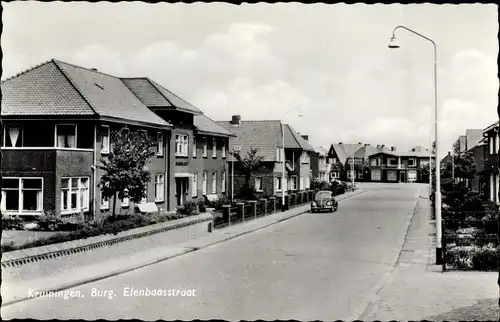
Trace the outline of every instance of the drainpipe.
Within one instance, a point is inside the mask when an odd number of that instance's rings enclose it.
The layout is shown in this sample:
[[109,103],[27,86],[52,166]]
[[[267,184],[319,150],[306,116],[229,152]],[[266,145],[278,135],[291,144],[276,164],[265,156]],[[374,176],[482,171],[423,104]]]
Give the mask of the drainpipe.
[[97,181],[96,183],[97,177],[97,128],[97,124],[95,124],[94,127],[94,138],[93,165],[91,168],[93,172],[93,186],[92,201],[93,205],[92,209],[93,215],[93,219],[97,218],[96,217],[96,210],[97,206],[96,203],[96,199]]

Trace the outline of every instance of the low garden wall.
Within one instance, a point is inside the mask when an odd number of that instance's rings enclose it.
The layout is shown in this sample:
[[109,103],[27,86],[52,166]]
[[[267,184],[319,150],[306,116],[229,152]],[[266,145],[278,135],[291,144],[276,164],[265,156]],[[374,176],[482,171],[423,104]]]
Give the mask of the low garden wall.
[[112,245],[134,239],[144,237],[169,231],[171,234],[173,230],[177,234],[193,236],[207,234],[213,222],[213,215],[209,213],[201,214],[142,227],[123,231],[113,234],[102,235],[60,243],[51,244],[42,246],[2,252],[1,267],[10,267],[22,265],[29,263],[72,254]]

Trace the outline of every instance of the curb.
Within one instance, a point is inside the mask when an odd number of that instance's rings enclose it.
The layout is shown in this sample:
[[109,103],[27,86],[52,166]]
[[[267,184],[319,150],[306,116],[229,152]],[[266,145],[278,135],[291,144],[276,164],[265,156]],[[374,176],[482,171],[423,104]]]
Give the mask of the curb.
[[[52,286],[33,290],[33,293],[37,292],[44,293],[60,291],[101,280],[119,275],[168,260],[173,258],[218,244],[244,235],[254,232],[299,216],[309,212],[306,211],[283,218],[277,219],[269,223],[243,231],[209,243],[196,247],[191,247],[176,251],[166,256],[145,261],[144,262],[117,269],[110,272],[105,272],[96,276],[89,277],[80,279],[81,280],[61,284],[58,286]],[[2,301],[2,306],[7,306],[24,301],[37,298],[27,295],[14,297],[13,300]],[[347,196],[338,202],[360,195],[366,191],[360,190],[358,191],[360,192]]]

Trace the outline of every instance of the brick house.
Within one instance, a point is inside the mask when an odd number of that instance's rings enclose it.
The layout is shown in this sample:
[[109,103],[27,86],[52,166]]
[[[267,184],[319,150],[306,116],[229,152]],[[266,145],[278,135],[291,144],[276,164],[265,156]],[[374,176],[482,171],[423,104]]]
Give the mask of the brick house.
[[174,126],[169,144],[171,145],[174,152],[172,157],[169,161],[174,174],[169,177],[169,186],[173,188],[170,192],[171,202],[178,207],[187,201],[200,199],[207,195],[215,194],[221,196],[225,195],[227,183],[227,150],[229,138],[235,135],[222,127],[205,115],[197,108],[159,84],[148,78],[143,77],[122,79],[132,92],[136,94],[142,102],[163,119],[167,121]]
[[488,151],[488,145],[485,138],[484,138],[470,149],[465,152],[469,153],[473,156],[476,169],[476,173],[473,179],[471,180],[470,185],[471,190],[479,193],[484,196],[487,196],[487,187],[489,179],[485,171],[485,161]]
[[370,175],[370,181],[375,182],[398,182],[402,183],[411,182],[427,182],[428,179],[422,177],[422,168],[429,165],[429,150],[421,147],[416,147],[406,152],[398,152],[394,149],[391,151],[378,152],[373,154],[368,157],[368,164]]
[[[263,157],[263,166],[260,171],[252,175],[251,181],[255,188],[258,197],[280,196],[282,192],[282,175],[283,171],[282,152],[282,122],[270,120],[258,121],[242,121],[240,115],[234,115],[231,121],[221,121],[217,123],[237,136],[229,139],[229,152],[239,149],[240,155],[245,156],[253,149],[257,149],[257,155]],[[289,125],[285,125],[285,170],[286,174],[285,181],[285,186],[288,192],[302,191],[309,189],[311,180],[310,165],[310,155],[314,150],[311,145],[293,129]],[[228,158],[230,174],[234,165],[234,198],[238,197],[245,180],[241,166],[231,153]],[[232,184],[230,179],[229,191]]]
[[321,182],[330,182],[330,173],[332,168],[328,158],[328,151],[322,147],[315,147],[314,153],[311,153],[311,164],[312,178],[317,179]]
[[499,142],[499,136],[498,132],[500,123],[496,122],[483,130],[483,135],[485,139],[485,144],[487,144],[487,147],[484,160],[484,168],[481,174],[485,177],[487,181],[486,191],[484,192],[488,194],[490,200],[498,204],[500,204],[498,196],[498,191],[500,188],[500,177],[498,171],[498,152],[500,143]]
[[[171,209],[165,184],[170,170],[165,161],[171,152],[167,143],[171,135],[172,124],[162,119],[144,105],[125,85],[120,79],[97,71],[83,68],[53,59],[1,82],[3,134],[2,150],[3,156],[2,169],[4,177],[2,192],[3,196],[1,208],[8,214],[21,215],[38,215],[45,211],[53,211],[60,216],[83,212],[90,218],[110,209],[110,201],[102,199],[97,184],[102,174],[97,166],[101,158],[106,158],[114,143],[110,141],[110,132],[124,125],[147,130],[152,137],[160,138],[155,155],[148,166],[156,182],[149,183],[147,200],[155,201],[160,208]],[[117,202],[117,209],[126,211],[132,207],[128,200]]]
[[[171,211],[195,194],[189,188],[195,170],[219,174],[215,181],[223,190],[226,167],[224,155],[230,133],[205,116],[201,111],[153,81],[146,78],[120,78],[92,69],[88,69],[53,59],[2,82],[2,144],[4,185],[2,189],[1,211],[15,215],[38,215],[45,211],[53,211],[59,216],[83,212],[90,219],[110,210],[111,202],[102,198],[98,186],[102,173],[98,166],[101,158],[106,158],[113,146],[110,137],[113,131],[125,125],[132,129],[145,129],[156,142],[155,154],[147,165],[152,177],[146,188],[146,196],[141,203],[155,203],[158,208]],[[193,138],[193,134],[202,138],[215,139],[217,152],[208,160],[200,162],[192,161],[194,152],[189,152],[189,140],[185,140],[183,135]],[[135,211],[135,206],[129,199],[117,201],[116,212],[127,213]],[[199,148],[204,149],[200,142]]]

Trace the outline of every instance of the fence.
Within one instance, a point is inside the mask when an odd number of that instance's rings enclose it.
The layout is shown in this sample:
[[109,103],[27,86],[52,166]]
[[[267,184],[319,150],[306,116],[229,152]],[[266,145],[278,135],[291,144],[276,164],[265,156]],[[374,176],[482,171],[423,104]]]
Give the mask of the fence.
[[469,218],[480,218],[486,214],[486,211],[453,211],[448,210],[443,211],[442,222],[442,240],[443,260],[442,264],[444,272],[446,269],[446,264],[449,264],[449,258],[447,258],[446,253],[450,248],[457,246],[474,246],[481,247],[490,244],[492,244],[498,247],[498,239],[497,235],[498,229],[498,224],[497,220],[474,220]]
[[[222,206],[222,210],[216,211],[214,213],[214,228],[220,228],[265,216],[282,210],[283,206],[281,197],[271,197],[257,200],[252,200],[229,205]],[[317,191],[310,190],[302,192],[294,193],[285,196],[285,202],[284,209],[286,210],[303,205],[311,201]]]

